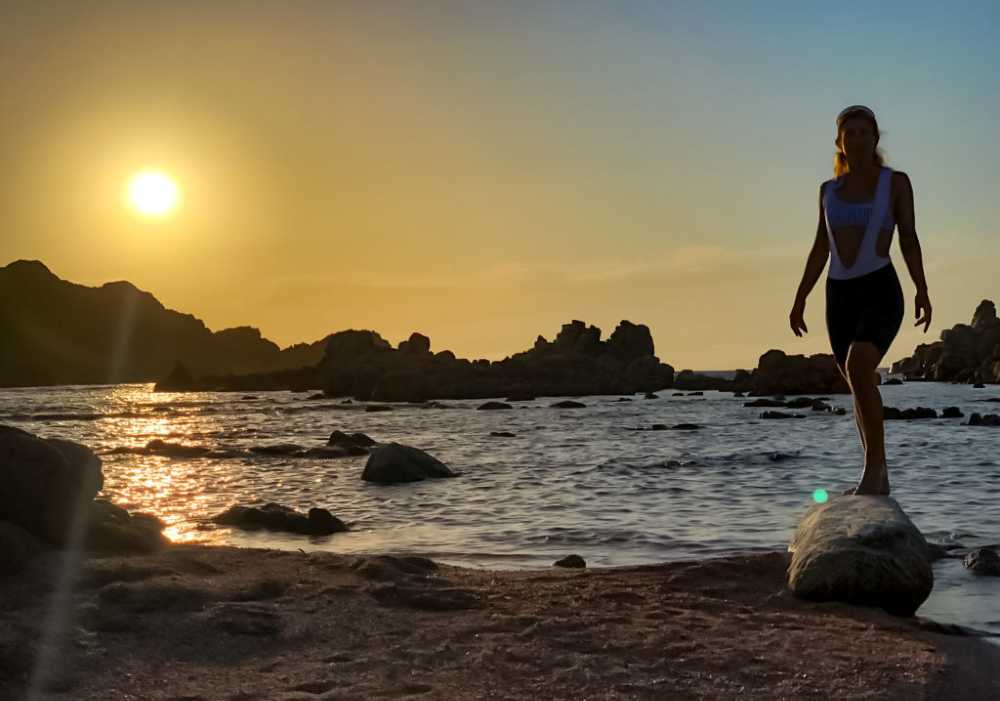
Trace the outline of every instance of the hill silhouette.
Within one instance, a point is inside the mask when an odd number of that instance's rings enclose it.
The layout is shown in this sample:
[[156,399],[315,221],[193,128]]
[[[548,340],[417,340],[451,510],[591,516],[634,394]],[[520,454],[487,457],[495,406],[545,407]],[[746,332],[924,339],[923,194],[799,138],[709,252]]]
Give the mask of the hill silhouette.
[[38,260],[18,260],[0,268],[0,386],[26,386],[68,384],[92,384],[155,381],[165,377],[179,361],[196,374],[240,374],[278,371],[314,365],[322,360],[327,339],[280,348],[253,327],[241,326],[213,332],[194,316],[165,308],[154,296],[125,281],[110,282],[96,288],[63,281]]

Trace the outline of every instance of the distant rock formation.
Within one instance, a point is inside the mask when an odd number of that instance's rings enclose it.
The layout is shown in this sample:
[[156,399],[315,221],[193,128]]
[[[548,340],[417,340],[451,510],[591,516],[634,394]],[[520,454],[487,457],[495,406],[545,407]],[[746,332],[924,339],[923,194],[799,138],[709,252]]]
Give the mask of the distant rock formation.
[[847,394],[850,390],[837,368],[833,354],[789,355],[778,349],[771,349],[760,356],[757,367],[753,371],[737,370],[733,378],[729,379],[700,374],[686,368],[675,375],[673,388],[686,390],[716,390],[743,393],[753,396],[761,396],[781,394]]
[[325,392],[331,396],[352,396],[360,400],[403,401],[452,398],[484,398],[502,396],[568,396],[649,392],[669,387],[673,380],[673,368],[655,357],[652,338],[648,327],[625,320],[618,325],[607,341],[601,341],[601,329],[578,320],[563,325],[552,343],[539,335],[532,348],[499,361],[459,359],[450,351],[432,352],[429,338],[416,332],[395,349],[374,330],[346,330],[331,336],[319,371]]
[[913,355],[893,363],[890,371],[894,374],[901,374],[908,380],[930,380],[969,383],[1000,383],[1000,321],[997,317],[995,304],[989,300],[982,300],[975,310],[970,324],[958,324],[949,329],[942,330],[939,341],[918,345]]
[[737,388],[741,388],[745,391],[750,389],[751,372],[744,369],[736,370],[734,377],[730,379],[701,374],[689,369],[685,369],[675,374],[673,388],[681,390],[707,390],[738,391]]
[[[749,377],[749,393],[755,395],[792,394],[843,394],[850,393],[850,389],[837,368],[833,354],[814,354],[807,357],[801,354],[789,355],[780,350],[772,349],[763,354],[758,361],[758,366]],[[735,388],[743,391],[744,386]]]
[[61,280],[39,261],[18,260],[0,268],[0,382],[0,386],[27,386],[61,384],[93,384],[155,381],[165,377],[180,363],[194,376],[273,372],[317,365],[324,355],[327,338],[311,344],[298,344],[282,350],[253,327],[239,327],[213,332],[194,316],[167,309],[151,295],[124,281],[106,283],[100,287],[88,287]]

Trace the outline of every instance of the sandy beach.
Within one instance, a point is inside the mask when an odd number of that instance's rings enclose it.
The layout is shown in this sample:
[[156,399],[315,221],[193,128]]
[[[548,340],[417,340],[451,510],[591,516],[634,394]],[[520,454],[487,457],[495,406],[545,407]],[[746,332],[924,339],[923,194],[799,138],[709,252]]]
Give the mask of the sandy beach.
[[451,567],[422,558],[177,545],[155,555],[85,559],[80,563],[64,608],[62,647],[47,638],[62,568],[57,554],[41,557],[23,574],[0,581],[0,698],[207,701],[403,698],[438,699],[986,699],[1000,694],[989,670],[1000,668],[1000,648],[921,618],[895,618],[875,609],[798,601],[785,589],[786,554],[776,553],[634,567],[503,571]]

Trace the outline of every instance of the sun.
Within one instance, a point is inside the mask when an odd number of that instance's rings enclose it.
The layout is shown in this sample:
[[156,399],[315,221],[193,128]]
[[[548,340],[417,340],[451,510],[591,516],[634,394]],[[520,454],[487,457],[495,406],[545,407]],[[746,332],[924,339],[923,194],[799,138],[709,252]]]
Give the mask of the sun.
[[161,217],[168,215],[178,207],[180,200],[180,191],[175,181],[166,173],[156,170],[144,170],[133,175],[128,185],[128,200],[133,208],[141,214],[148,216]]

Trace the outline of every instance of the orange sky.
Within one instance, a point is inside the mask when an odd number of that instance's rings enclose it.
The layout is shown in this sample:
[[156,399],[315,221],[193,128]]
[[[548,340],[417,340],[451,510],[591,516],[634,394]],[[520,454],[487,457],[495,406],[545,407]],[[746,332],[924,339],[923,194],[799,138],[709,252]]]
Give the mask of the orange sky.
[[[650,325],[659,357],[679,369],[750,368],[769,347],[796,353],[830,352],[823,320],[823,278],[807,304],[808,336],[795,338],[786,318],[814,234],[817,188],[830,174],[834,116],[844,104],[865,101],[879,112],[891,165],[909,172],[917,195],[917,220],[936,317],[927,335],[913,329],[913,288],[897,246],[892,253],[906,293],[907,319],[884,364],[904,356],[954,323],[967,322],[980,299],[997,297],[995,246],[991,246],[993,137],[985,116],[996,107],[996,85],[960,62],[996,59],[995,50],[978,43],[974,16],[920,17],[887,42],[882,28],[855,38],[868,49],[830,60],[837,43],[806,14],[791,13],[766,46],[753,38],[749,23],[768,21],[744,10],[677,9],[642,3],[612,13],[600,4],[474,7],[466,3],[202,3],[178,12],[166,3],[39,4],[17,0],[0,7],[0,260],[41,259],[60,277],[91,286],[126,278],[172,308],[198,316],[212,329],[252,324],[283,347],[345,328],[374,328],[395,344],[417,329],[460,356],[497,359],[530,347],[539,332],[551,339],[561,324],[579,318],[610,332],[621,318]],[[167,219],[143,218],[122,204],[121,190],[134,172],[152,165],[172,174],[184,193],[183,206]],[[914,48],[934,27],[944,41],[962,32],[964,48],[930,67]],[[902,64],[911,50],[916,67],[889,74],[860,69],[874,62]],[[936,88],[933,106],[921,95],[930,80]]]

